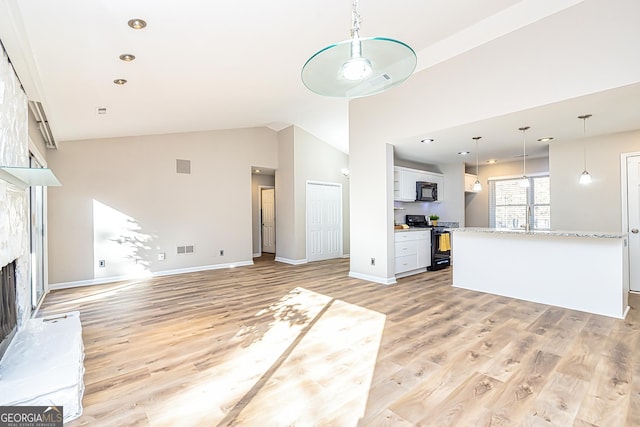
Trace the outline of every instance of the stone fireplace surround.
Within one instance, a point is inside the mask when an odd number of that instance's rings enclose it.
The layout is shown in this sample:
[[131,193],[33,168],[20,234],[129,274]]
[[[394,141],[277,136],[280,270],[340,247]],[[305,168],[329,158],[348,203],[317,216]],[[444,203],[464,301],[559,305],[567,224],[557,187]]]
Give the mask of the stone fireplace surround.
[[[80,313],[66,313],[52,319],[32,318],[30,290],[29,209],[28,190],[21,189],[0,178],[0,268],[15,261],[16,304],[17,320],[16,332],[0,362],[0,406],[16,406],[31,405],[64,406],[64,422],[77,417],[82,413],[81,401],[84,389],[83,378],[84,369],[83,365],[84,351],[81,332]],[[29,167],[28,105],[26,96],[4,50],[0,50],[0,166]]]

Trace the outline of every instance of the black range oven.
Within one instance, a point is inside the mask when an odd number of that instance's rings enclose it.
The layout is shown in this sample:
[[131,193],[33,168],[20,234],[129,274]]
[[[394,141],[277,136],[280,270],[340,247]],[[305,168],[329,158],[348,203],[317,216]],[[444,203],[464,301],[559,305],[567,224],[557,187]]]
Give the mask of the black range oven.
[[451,265],[451,240],[449,231],[445,231],[445,227],[433,227],[429,226],[427,221],[425,215],[406,215],[406,224],[412,227],[426,228],[431,227],[431,263],[427,270],[432,271],[443,269]]
[[449,231],[445,231],[444,227],[433,227],[431,235],[431,247],[432,253],[431,260],[431,264],[427,269],[431,271],[439,270],[451,266],[451,240]]

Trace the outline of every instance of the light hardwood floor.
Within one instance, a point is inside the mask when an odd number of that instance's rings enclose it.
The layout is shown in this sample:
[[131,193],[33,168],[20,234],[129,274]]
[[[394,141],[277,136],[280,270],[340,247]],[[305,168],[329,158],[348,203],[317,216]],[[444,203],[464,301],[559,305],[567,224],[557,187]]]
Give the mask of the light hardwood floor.
[[453,288],[450,269],[400,279],[397,285],[385,286],[348,278],[348,260],[334,260],[291,267],[263,257],[251,266],[50,292],[38,316],[80,310],[86,355],[84,414],[68,426],[150,425],[155,426],[504,426],[640,426],[640,295],[631,295],[629,316],[621,320]]

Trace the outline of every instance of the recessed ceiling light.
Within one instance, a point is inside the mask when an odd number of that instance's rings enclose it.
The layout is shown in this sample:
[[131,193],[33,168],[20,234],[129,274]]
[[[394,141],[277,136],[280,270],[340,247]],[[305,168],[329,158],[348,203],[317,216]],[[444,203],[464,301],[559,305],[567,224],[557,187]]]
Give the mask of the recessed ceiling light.
[[128,26],[134,29],[142,29],[146,27],[147,25],[146,21],[139,19],[135,18],[137,19],[130,19],[128,22]]
[[262,171],[260,169],[256,169],[255,168],[254,173],[259,173]]
[[119,57],[119,59],[126,62],[130,62],[136,59],[135,55],[126,53],[128,54],[121,54]]
[[457,153],[459,155],[468,155],[471,153],[468,151],[462,151]]
[[105,107],[97,107],[97,109],[96,110],[98,115],[103,115],[107,114],[107,108]]
[[544,138],[540,138],[536,141],[541,142],[548,142],[554,139],[554,137],[542,137]]
[[420,142],[425,144],[429,144],[434,142],[435,140],[431,138],[423,138],[425,139],[421,139]]
[[486,163],[493,164],[494,164],[498,161],[495,159],[490,159],[486,161],[488,162]]
[[113,82],[114,84],[119,85],[123,85],[127,83],[127,80],[125,79],[115,79]]

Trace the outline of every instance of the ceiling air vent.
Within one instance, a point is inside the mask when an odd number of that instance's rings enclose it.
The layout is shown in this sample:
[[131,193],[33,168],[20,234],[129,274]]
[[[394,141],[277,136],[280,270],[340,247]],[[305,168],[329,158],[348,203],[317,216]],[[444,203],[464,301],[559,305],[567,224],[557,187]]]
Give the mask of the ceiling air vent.
[[29,101],[29,106],[35,118],[37,124],[45,142],[46,148],[57,149],[58,147],[57,143],[55,140],[52,133],[43,107],[41,103],[37,101]]

